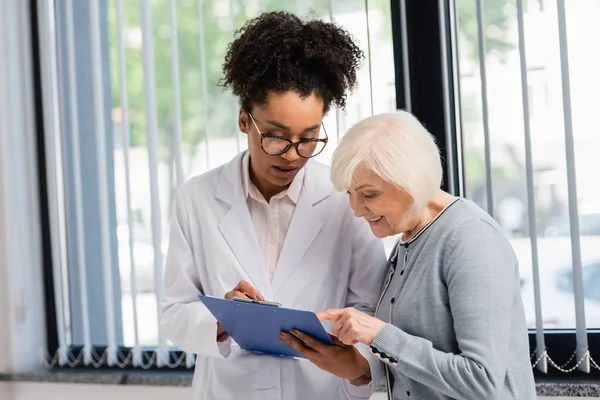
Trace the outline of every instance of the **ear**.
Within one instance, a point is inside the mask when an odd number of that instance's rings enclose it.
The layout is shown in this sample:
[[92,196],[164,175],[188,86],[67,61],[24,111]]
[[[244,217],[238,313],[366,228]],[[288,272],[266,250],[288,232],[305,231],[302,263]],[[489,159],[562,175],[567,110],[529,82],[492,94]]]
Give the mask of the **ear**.
[[239,130],[247,135],[250,129],[250,123],[248,115],[242,108],[240,108],[238,118],[238,122]]

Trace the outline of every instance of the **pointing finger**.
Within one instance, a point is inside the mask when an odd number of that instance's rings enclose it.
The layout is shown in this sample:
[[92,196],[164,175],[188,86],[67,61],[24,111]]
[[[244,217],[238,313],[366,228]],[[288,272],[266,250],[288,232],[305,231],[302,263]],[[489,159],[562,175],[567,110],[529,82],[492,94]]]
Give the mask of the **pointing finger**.
[[340,318],[340,317],[343,313],[343,309],[332,309],[322,312],[318,313],[317,316],[321,322],[328,321],[335,321]]

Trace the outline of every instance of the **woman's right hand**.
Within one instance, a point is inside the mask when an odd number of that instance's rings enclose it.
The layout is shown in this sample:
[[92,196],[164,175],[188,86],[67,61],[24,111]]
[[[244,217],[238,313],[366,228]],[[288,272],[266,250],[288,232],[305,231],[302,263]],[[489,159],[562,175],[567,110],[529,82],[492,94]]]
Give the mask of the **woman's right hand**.
[[379,319],[350,307],[343,309],[332,309],[317,314],[320,321],[333,321],[334,323],[331,329],[332,333],[337,336],[340,341],[347,345],[354,345],[360,342],[369,346],[382,328],[387,324]]
[[[224,298],[228,299],[232,299],[235,297],[240,297],[245,298],[249,296],[253,299],[262,301],[264,299],[260,292],[249,283],[243,280],[235,286],[235,288],[225,294]],[[217,321],[217,342],[223,342],[229,338],[229,335],[221,324]]]

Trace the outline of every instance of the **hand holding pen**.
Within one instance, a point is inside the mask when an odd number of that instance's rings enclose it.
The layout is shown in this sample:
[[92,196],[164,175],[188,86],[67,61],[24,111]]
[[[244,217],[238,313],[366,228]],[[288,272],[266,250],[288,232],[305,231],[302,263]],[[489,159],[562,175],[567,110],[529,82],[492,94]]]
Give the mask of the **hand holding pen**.
[[[255,300],[263,301],[264,299],[260,292],[249,283],[243,280],[235,286],[235,288],[225,294],[224,298],[228,299],[232,299],[236,297],[243,297]],[[217,342],[223,342],[229,338],[229,335],[221,324],[217,322]]]

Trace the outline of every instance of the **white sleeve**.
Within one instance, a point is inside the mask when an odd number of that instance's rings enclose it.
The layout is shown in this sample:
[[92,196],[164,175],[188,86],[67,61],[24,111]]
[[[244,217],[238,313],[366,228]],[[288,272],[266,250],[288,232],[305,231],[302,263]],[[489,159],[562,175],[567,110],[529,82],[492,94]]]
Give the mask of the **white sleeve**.
[[[384,247],[382,241],[374,236],[370,229],[363,219],[358,219],[352,215],[351,231],[354,232],[352,251],[352,261],[346,306],[355,308],[370,315],[374,315],[376,305],[380,295],[383,282],[386,264],[386,259]],[[384,367],[382,362],[370,352],[368,346],[358,344],[357,348],[362,356],[366,358],[370,365],[372,380],[370,384],[363,386],[355,386],[347,380],[343,380],[344,390],[349,399],[355,400],[364,399],[369,399],[375,388],[382,382],[384,375]]]
[[160,328],[162,335],[182,350],[204,356],[227,357],[231,351],[231,339],[221,343],[217,343],[217,320],[197,297],[204,294],[193,252],[202,251],[202,248],[193,248],[189,236],[188,224],[189,220],[180,193],[176,197],[171,223],[170,236],[165,268],[163,293],[160,303]]

